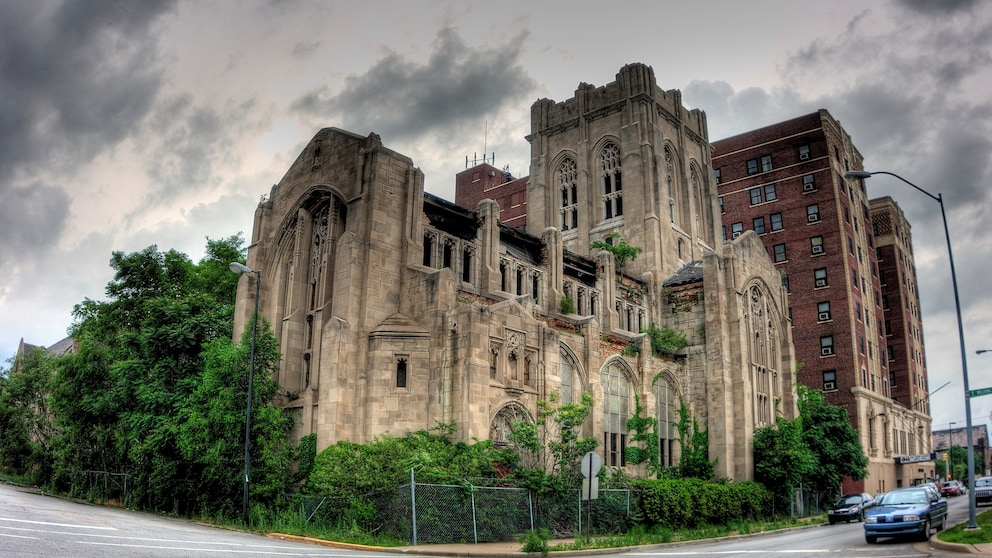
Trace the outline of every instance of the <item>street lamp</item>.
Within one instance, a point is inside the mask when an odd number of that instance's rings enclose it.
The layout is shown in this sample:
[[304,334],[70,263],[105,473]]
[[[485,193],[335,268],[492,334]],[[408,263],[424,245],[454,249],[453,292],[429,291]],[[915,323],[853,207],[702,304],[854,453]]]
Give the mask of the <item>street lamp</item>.
[[942,217],[948,252],[949,262],[956,309],[964,390],[965,413],[967,432],[966,431],[969,486],[969,522],[967,527],[970,531],[979,529],[976,520],[975,482],[974,467],[974,451],[972,429],[970,394],[963,324],[951,242],[948,227],[944,205],[941,194],[935,196],[897,174],[886,171],[877,171],[871,172],[863,171],[849,171],[844,174],[844,178],[848,180],[857,179],[865,179],[877,174],[883,174],[891,176],[905,183],[939,203]]
[[244,453],[243,515],[244,521],[247,526],[249,521],[248,511],[250,468],[250,452],[251,440],[250,436],[252,416],[253,383],[255,354],[257,331],[259,296],[261,280],[260,270],[254,270],[238,262],[230,262],[229,269],[236,274],[251,273],[256,274],[256,287],[249,366],[245,428]]

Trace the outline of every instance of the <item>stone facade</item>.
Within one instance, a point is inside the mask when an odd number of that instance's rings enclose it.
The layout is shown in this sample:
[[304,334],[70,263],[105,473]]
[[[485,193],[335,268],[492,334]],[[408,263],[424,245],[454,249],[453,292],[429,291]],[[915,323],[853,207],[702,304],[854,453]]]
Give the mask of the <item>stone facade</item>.
[[[295,416],[297,437],[316,432],[319,450],[341,439],[364,443],[377,436],[430,428],[441,422],[454,422],[458,440],[506,443],[509,430],[517,420],[534,420],[538,401],[557,393],[565,403],[592,394],[595,408],[583,434],[598,438],[605,464],[638,476],[645,471],[626,462],[627,420],[633,415],[636,397],[647,414],[657,418],[662,463],[676,463],[680,452],[675,427],[682,402],[708,434],[717,477],[753,478],[752,440],[754,428],[795,416],[795,367],[785,288],[756,234],[746,234],[726,244],[718,236],[719,219],[704,113],[683,108],[678,91],[661,91],[647,65],[622,67],[616,81],[600,88],[581,84],[575,97],[559,104],[543,98],[532,107],[531,171],[527,186],[527,233],[500,222],[500,204],[488,198],[466,209],[423,192],[423,176],[410,159],[383,146],[377,135],[362,137],[332,127],[318,132],[257,210],[247,265],[261,271],[260,313],[273,325],[283,355],[278,380],[289,395],[279,403]],[[668,356],[654,355],[643,329],[654,325],[683,332],[689,345]],[[614,233],[645,251],[621,270],[609,252],[590,250],[590,244]],[[235,331],[241,333],[254,307],[253,275],[245,274],[239,286]]]

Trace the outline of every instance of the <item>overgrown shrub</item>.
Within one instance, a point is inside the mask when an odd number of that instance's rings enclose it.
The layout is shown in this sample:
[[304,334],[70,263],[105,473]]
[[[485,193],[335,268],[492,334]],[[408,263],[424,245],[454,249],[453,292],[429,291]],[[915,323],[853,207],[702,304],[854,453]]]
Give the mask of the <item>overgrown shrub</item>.
[[644,512],[646,525],[664,525],[671,528],[690,528],[702,525],[724,525],[729,522],[746,519],[753,519],[767,515],[772,499],[771,494],[762,484],[750,481],[738,482],[709,482],[698,479],[665,479],[651,480],[646,479],[633,482],[639,494],[641,508]]

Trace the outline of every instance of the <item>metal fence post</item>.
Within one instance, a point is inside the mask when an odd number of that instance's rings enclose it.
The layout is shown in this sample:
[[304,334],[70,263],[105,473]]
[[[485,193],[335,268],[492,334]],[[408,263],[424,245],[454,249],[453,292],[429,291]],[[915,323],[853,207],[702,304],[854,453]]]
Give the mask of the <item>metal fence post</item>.
[[412,529],[413,539],[413,544],[417,546],[417,530],[416,507],[416,486],[413,466],[410,470],[411,502]]
[[530,528],[532,532],[534,529],[534,515],[533,494],[533,490],[528,490],[528,506],[529,510]]
[[471,501],[473,535],[474,543],[478,545],[478,531],[476,514],[475,497],[475,493],[474,486],[469,483],[469,486]]

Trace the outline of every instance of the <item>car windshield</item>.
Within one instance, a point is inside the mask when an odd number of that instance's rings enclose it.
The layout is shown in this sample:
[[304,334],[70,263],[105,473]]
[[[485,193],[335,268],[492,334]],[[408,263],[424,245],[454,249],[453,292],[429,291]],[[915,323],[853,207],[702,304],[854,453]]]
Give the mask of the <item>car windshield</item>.
[[926,504],[929,500],[925,491],[921,490],[913,490],[909,491],[898,491],[887,493],[883,498],[881,504],[886,505]]
[[975,480],[975,486],[980,487],[985,487],[992,486],[992,478],[981,478]]
[[835,504],[836,507],[844,507],[861,503],[862,498],[858,495],[851,495],[849,496],[841,497]]

